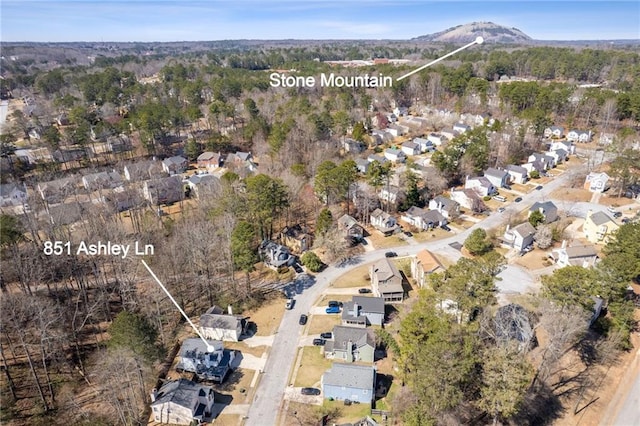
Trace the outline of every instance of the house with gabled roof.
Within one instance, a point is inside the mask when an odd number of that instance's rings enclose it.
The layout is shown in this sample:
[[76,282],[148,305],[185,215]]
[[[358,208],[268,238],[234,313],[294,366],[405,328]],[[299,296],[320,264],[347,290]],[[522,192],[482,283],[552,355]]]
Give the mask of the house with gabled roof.
[[345,152],[355,153],[357,154],[362,152],[366,149],[366,145],[362,142],[354,140],[355,139],[345,138],[342,142],[342,148],[343,148]]
[[420,150],[422,153],[434,151],[435,149],[435,144],[429,139],[421,138],[417,137],[415,138],[414,138],[412,142],[418,145]]
[[292,226],[287,226],[280,232],[279,236],[281,243],[292,249],[293,253],[302,253],[310,249],[313,243],[313,236],[305,225],[297,224]]
[[165,382],[159,390],[154,389],[151,394],[151,408],[155,422],[185,425],[191,425],[195,421],[199,423],[212,420],[213,405],[215,401],[214,392],[211,387],[202,385],[186,379],[181,379]]
[[207,339],[237,342],[246,331],[248,323],[243,317],[231,314],[231,309],[227,312],[215,305],[205,312],[205,314],[201,315],[199,321],[199,329],[202,335]]
[[197,157],[197,164],[198,168],[215,169],[223,166],[224,162],[224,158],[220,153],[216,153],[208,151],[204,152]]
[[87,190],[91,191],[105,189],[114,189],[122,186],[123,184],[122,180],[120,176],[117,172],[113,171],[111,172],[102,172],[94,173],[83,176],[82,181],[83,185]]
[[421,152],[420,146],[416,143],[411,141],[407,141],[402,144],[401,149],[407,156],[412,156],[420,154]]
[[426,210],[413,205],[407,211],[402,214],[401,219],[402,220],[422,230],[429,230],[446,224],[447,222],[446,218],[437,210]]
[[440,146],[448,141],[447,137],[443,134],[439,133],[431,133],[427,136],[427,140],[431,142],[436,146]]
[[570,154],[574,154],[575,152],[575,145],[570,141],[552,141],[550,145],[549,146],[549,150],[554,150],[561,149],[565,151]]
[[402,163],[406,161],[406,154],[402,151],[398,149],[393,148],[389,148],[384,151],[384,156],[386,159],[395,163]]
[[503,239],[506,245],[521,251],[525,248],[531,246],[534,241],[535,228],[527,221],[512,228],[508,224],[504,234]]
[[480,177],[475,177],[471,178],[467,177],[465,181],[465,189],[471,189],[477,193],[481,197],[492,195],[498,192],[496,186],[486,177],[482,176]]
[[608,183],[610,179],[609,175],[604,172],[592,172],[587,175],[584,185],[584,188],[592,192],[602,192],[606,191],[609,187]]
[[62,201],[73,194],[77,194],[79,180],[74,176],[67,177],[47,182],[39,183],[38,182],[37,189],[43,200],[51,204],[64,202]]
[[281,245],[269,240],[266,240],[261,243],[259,250],[262,259],[266,265],[272,269],[277,270],[281,268],[291,266],[295,261],[295,256],[292,255],[288,247]]
[[355,160],[357,170],[362,174],[367,174],[371,162],[366,159],[359,158]]
[[460,215],[460,204],[452,199],[439,195],[429,201],[429,205],[428,206],[430,210],[434,210],[440,212],[446,219],[450,219],[455,218]]
[[375,227],[379,231],[385,235],[390,235],[396,231],[399,228],[396,221],[394,217],[378,208],[370,214],[370,221],[371,225]]
[[484,172],[484,176],[497,188],[501,188],[508,185],[508,179],[509,175],[506,171],[497,169],[492,167],[488,167]]
[[222,189],[222,185],[219,178],[217,176],[210,174],[194,174],[187,179],[186,182],[192,194],[193,194],[200,199],[219,193]]
[[326,358],[348,362],[352,362],[356,361],[374,363],[375,339],[371,329],[341,326],[337,325],[332,329],[332,339],[326,342],[324,348],[324,354]]
[[559,126],[551,126],[545,129],[543,134],[545,138],[553,138],[558,139],[563,137],[564,133],[564,128]]
[[339,363],[334,362],[331,368],[323,374],[321,381],[322,391],[325,398],[336,400],[347,400],[356,401],[362,403],[370,403],[374,400],[375,394],[376,371],[373,366]]
[[337,222],[340,230],[344,233],[346,237],[351,237],[360,240],[364,237],[364,228],[360,225],[356,219],[349,215],[345,214],[339,218]]
[[162,166],[164,171],[170,175],[181,174],[186,170],[188,163],[187,159],[181,156],[174,156],[166,159],[162,161]]
[[593,133],[590,131],[586,131],[575,129],[571,129],[567,135],[567,140],[574,142],[586,143],[591,141],[591,140]]
[[403,302],[405,294],[403,284],[403,278],[397,268],[389,258],[384,259],[374,263],[370,268],[369,272],[374,295],[377,297],[382,297],[386,303]]
[[554,167],[555,166],[555,162],[554,158],[545,154],[541,153],[533,153],[528,157],[528,161],[529,163],[538,162],[542,163],[544,167],[544,170],[548,170]]
[[180,351],[180,359],[176,366],[176,370],[194,373],[198,379],[205,381],[211,381],[217,383],[223,383],[234,368],[234,362],[236,354],[235,350],[225,350],[222,341],[212,340],[207,340],[206,344],[200,337],[184,339]]
[[459,203],[461,207],[467,208],[473,212],[478,212],[483,211],[486,207],[478,194],[474,190],[470,189],[465,189],[459,190],[451,189],[449,194],[450,194],[451,199]]
[[426,249],[421,251],[412,257],[411,266],[411,270],[412,276],[420,287],[424,287],[426,283],[428,276],[433,273],[443,272],[445,269],[441,262],[437,259],[433,253]]
[[530,207],[528,214],[528,218],[534,211],[539,211],[544,217],[544,223],[547,224],[552,222],[558,219],[558,210],[555,204],[550,201],[545,202],[536,202]]
[[509,175],[509,183],[523,184],[527,182],[529,173],[526,168],[516,165],[511,164],[506,167],[506,171]]
[[166,174],[163,170],[161,162],[153,160],[143,160],[125,165],[124,170],[124,176],[127,181],[137,182],[152,179],[157,179],[166,176]]
[[561,267],[572,266],[581,266],[585,268],[594,267],[598,259],[598,254],[595,246],[588,244],[578,244],[567,247],[566,239],[562,244],[561,248],[552,250],[550,257],[555,260],[556,264]]
[[380,297],[375,297],[353,296],[351,301],[345,302],[342,313],[342,325],[358,327],[365,327],[369,325],[374,325],[381,326],[384,322],[385,314],[384,299]]
[[454,132],[463,133],[464,133],[471,130],[471,127],[463,123],[459,122],[458,122],[454,124],[453,128]]
[[163,178],[150,180],[143,182],[143,197],[154,205],[174,203],[183,199],[184,197],[184,191],[181,179],[177,176],[170,176]]
[[4,207],[9,206],[18,206],[22,205],[27,202],[28,195],[26,187],[21,183],[8,183],[6,184],[0,184],[0,206]]
[[602,211],[596,212],[589,210],[583,226],[584,237],[593,244],[606,244],[611,236],[620,226],[606,213]]
[[541,176],[545,174],[547,169],[544,162],[538,161],[533,161],[523,164],[522,167],[526,170],[527,170],[529,176],[531,176],[534,171],[538,173]]

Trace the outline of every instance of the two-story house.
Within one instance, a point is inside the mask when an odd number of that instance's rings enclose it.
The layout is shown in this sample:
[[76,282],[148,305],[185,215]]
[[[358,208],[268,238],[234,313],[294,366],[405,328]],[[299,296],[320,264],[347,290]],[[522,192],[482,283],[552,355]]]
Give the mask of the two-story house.
[[326,342],[324,348],[324,354],[326,358],[348,362],[374,362],[375,346],[375,339],[371,329],[340,326],[334,326],[332,333],[332,339]]
[[356,219],[349,215],[346,214],[338,219],[338,226],[341,231],[345,234],[345,237],[350,237],[355,239],[360,240],[364,238],[364,228],[360,225]]
[[28,196],[26,188],[23,183],[8,183],[6,184],[0,184],[0,206],[4,207],[11,206],[19,206],[24,204],[27,200]]
[[154,389],[151,394],[151,408],[155,422],[185,425],[192,425],[194,421],[199,423],[213,420],[212,417],[213,406],[215,401],[213,388],[199,384],[186,379],[177,379],[179,380],[165,382],[159,390]]
[[475,192],[481,197],[488,196],[492,195],[498,192],[496,186],[486,177],[483,176],[479,177],[475,177],[471,178],[467,177],[465,183],[465,189],[471,189]]
[[567,136],[567,140],[574,142],[587,143],[591,141],[592,135],[593,135],[591,131],[586,131],[575,129],[573,129],[568,132]]
[[503,239],[506,245],[514,248],[520,251],[532,245],[534,241],[535,228],[527,221],[512,228],[508,224],[504,234]]
[[509,183],[523,184],[527,182],[529,173],[524,167],[516,165],[511,164],[506,167],[506,171],[509,175]]
[[117,172],[113,171],[114,172],[104,172],[94,173],[83,176],[82,181],[83,185],[86,189],[90,191],[106,189],[114,189],[123,185],[122,180],[120,176]]
[[440,212],[446,219],[450,220],[459,216],[460,212],[460,204],[452,199],[439,195],[429,201],[428,206],[430,210],[434,210]]
[[609,215],[602,211],[594,213],[592,210],[589,210],[583,226],[583,233],[585,238],[592,243],[597,244],[606,244],[610,237],[619,227],[619,226]]
[[490,167],[484,171],[484,176],[497,188],[502,188],[508,185],[509,175],[506,171],[497,169],[492,167]]
[[599,258],[595,246],[588,244],[575,245],[567,247],[566,240],[562,244],[561,248],[552,250],[551,257],[556,261],[557,265],[562,267],[569,266],[580,266],[587,268],[594,266]]
[[371,266],[369,272],[374,295],[377,297],[382,297],[386,303],[403,302],[405,294],[403,284],[403,278],[395,265],[387,258],[376,262]]
[[604,172],[592,172],[587,175],[584,185],[584,188],[592,192],[603,192],[609,188],[609,182],[610,178],[608,174]]
[[530,207],[528,214],[528,218],[534,211],[539,211],[544,217],[544,223],[549,223],[553,222],[558,219],[558,210],[554,203],[550,201],[545,202],[536,202]]
[[200,380],[211,381],[217,383],[223,383],[234,368],[235,351],[224,349],[222,342],[214,340],[207,340],[207,344],[198,337],[185,339],[182,344],[180,351],[180,357],[179,361],[176,365],[176,370],[194,373]]
[[219,307],[214,305],[205,312],[205,314],[201,315],[199,321],[199,329],[203,336],[207,339],[238,342],[248,326],[248,322],[243,317],[231,314],[231,308],[227,313]]
[[380,326],[384,323],[385,311],[385,303],[383,298],[379,297],[373,297],[353,296],[351,301],[347,301],[343,307],[341,322],[343,326],[365,327],[369,325],[375,325]]
[[184,197],[184,191],[181,179],[177,176],[171,176],[163,178],[146,181],[143,184],[143,197],[153,205],[166,204],[170,204],[182,200]]
[[429,230],[446,224],[447,222],[446,218],[437,210],[426,210],[412,205],[407,211],[402,214],[401,219],[402,220],[421,230]]
[[559,126],[550,126],[544,130],[543,134],[545,138],[551,138],[558,139],[563,137],[564,133],[564,128]]
[[443,266],[433,253],[425,249],[419,252],[412,258],[411,265],[411,270],[412,276],[420,287],[424,287],[426,283],[428,276],[433,273],[443,272],[445,270]]
[[413,156],[417,155],[421,153],[420,145],[416,143],[411,141],[408,141],[403,143],[400,150],[408,156]]
[[204,152],[197,157],[197,164],[198,168],[202,168],[211,170],[216,169],[223,166],[224,162],[224,157],[219,153],[207,151],[208,152]]
[[386,159],[395,163],[402,163],[406,161],[406,154],[402,151],[398,149],[393,148],[389,148],[384,151],[384,156]]
[[378,208],[370,214],[370,221],[371,225],[375,227],[379,231],[385,235],[390,235],[395,232],[398,228],[398,226],[395,218],[387,213]]
[[164,171],[170,175],[180,174],[184,172],[187,168],[188,162],[184,157],[178,156],[174,156],[166,159],[162,161],[162,166]]

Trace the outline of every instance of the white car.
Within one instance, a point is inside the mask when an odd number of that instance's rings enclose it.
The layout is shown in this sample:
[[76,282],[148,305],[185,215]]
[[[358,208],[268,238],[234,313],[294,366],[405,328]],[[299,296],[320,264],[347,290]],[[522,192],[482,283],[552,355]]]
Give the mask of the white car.
[[289,310],[293,309],[293,307],[295,303],[294,299],[290,298],[288,299],[287,299],[285,307],[288,311]]
[[609,206],[607,209],[608,211],[612,213],[616,213],[616,209],[612,206]]

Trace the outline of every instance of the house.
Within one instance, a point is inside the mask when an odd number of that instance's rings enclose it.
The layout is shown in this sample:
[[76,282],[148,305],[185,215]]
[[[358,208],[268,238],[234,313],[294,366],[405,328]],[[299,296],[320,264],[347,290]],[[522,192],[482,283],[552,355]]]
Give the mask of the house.
[[447,140],[451,140],[456,137],[459,133],[452,128],[446,128],[439,131],[439,134]]
[[367,174],[368,171],[370,166],[370,160],[360,158],[355,160],[357,170],[362,174]]
[[591,141],[592,135],[593,135],[591,131],[586,131],[574,129],[572,129],[567,135],[567,140],[574,142],[587,143]]
[[412,257],[411,266],[411,273],[416,282],[420,287],[424,287],[426,283],[428,275],[433,273],[444,272],[444,267],[431,251],[425,249],[417,253],[416,255]]
[[556,150],[560,149],[564,150],[568,153],[570,154],[574,154],[575,152],[575,147],[572,142],[568,141],[552,141],[550,145],[549,146],[549,150]]
[[119,135],[114,135],[107,137],[106,142],[106,151],[114,153],[120,153],[132,150],[133,146],[132,145],[129,137],[123,133]]
[[426,210],[412,205],[401,217],[402,220],[422,230],[429,230],[446,224],[447,222],[446,218],[437,210]]
[[509,175],[506,171],[498,169],[491,167],[484,171],[484,176],[497,188],[502,188],[508,185]]
[[554,160],[555,165],[557,165],[566,161],[567,161],[569,152],[563,149],[555,149],[544,153],[545,155],[553,158]]
[[179,177],[175,176],[172,176],[163,178],[146,181],[143,184],[143,197],[153,205],[170,204],[182,200],[184,196],[184,191],[182,183]]
[[107,193],[102,196],[100,201],[110,207],[115,212],[121,212],[144,205],[144,201],[138,189],[128,188],[127,189],[115,191],[107,191]]
[[436,146],[440,146],[448,141],[447,137],[440,133],[431,133],[427,136],[427,140],[431,142],[432,144]]
[[325,398],[336,400],[347,400],[356,401],[362,403],[370,403],[374,400],[375,394],[376,369],[372,366],[338,363],[333,363],[331,368],[323,374],[321,381],[322,391]]
[[[211,381],[217,383],[223,383],[228,375],[234,369],[233,364],[236,353],[234,350],[228,350],[224,349],[222,342],[215,340],[207,340],[206,344],[200,337],[185,339],[180,350],[180,359],[176,366],[177,371],[185,371],[194,373],[199,380]],[[214,350],[210,351],[212,347]]]
[[389,148],[384,151],[384,157],[388,160],[397,163],[402,163],[406,161],[406,156],[404,152],[398,149],[393,148]]
[[143,160],[124,166],[124,172],[125,180],[135,182],[160,178],[166,176],[161,163],[154,160]]
[[564,128],[562,127],[556,126],[552,126],[545,129],[543,134],[545,138],[553,138],[558,139],[563,137],[564,133]]
[[259,249],[262,259],[267,266],[278,271],[279,268],[291,266],[295,261],[295,256],[293,256],[288,248],[271,241],[265,240],[261,244]]
[[555,163],[554,158],[544,154],[540,153],[532,153],[528,158],[528,162],[531,163],[535,162],[539,162],[543,164],[544,170],[548,170],[554,167]]
[[377,230],[386,235],[390,235],[398,229],[398,226],[395,218],[378,208],[370,214],[370,222]]
[[381,165],[382,165],[388,162],[389,160],[383,156],[378,155],[374,154],[370,154],[367,159],[370,163],[376,161]]
[[430,139],[418,138],[414,138],[412,142],[415,144],[417,144],[419,148],[422,153],[426,152],[430,152],[435,150],[434,141],[433,143]]
[[538,161],[532,161],[534,162],[529,162],[522,165],[522,167],[526,170],[527,170],[529,176],[531,176],[533,172],[537,173],[541,176],[545,174],[547,169],[544,162]]
[[350,237],[355,239],[360,240],[364,238],[364,228],[358,223],[356,219],[349,215],[346,214],[338,219],[338,226],[340,230],[344,233],[346,237]]
[[408,156],[412,156],[417,155],[421,153],[420,145],[419,145],[414,142],[408,141],[403,143],[400,150]]
[[598,259],[598,255],[595,246],[588,244],[584,244],[567,247],[565,239],[562,244],[561,248],[552,250],[550,257],[561,267],[570,266],[581,266],[585,268],[594,266]]
[[69,196],[77,193],[78,187],[78,181],[76,177],[72,176],[63,178],[52,181],[37,184],[37,189],[42,199],[50,204],[58,203],[62,202]]
[[208,151],[204,152],[197,157],[197,168],[213,169],[218,168],[223,166],[224,160],[223,156],[219,153],[216,153]]
[[470,116],[473,121],[475,125],[480,126],[485,124],[485,123],[491,126],[495,123],[495,119],[492,118],[490,114],[486,113],[481,113],[483,114],[477,114]]
[[399,187],[390,185],[390,186],[382,188],[378,194],[378,198],[386,203],[394,205],[401,203],[405,200],[406,196],[405,191]]
[[90,174],[83,176],[82,181],[83,185],[87,190],[92,191],[106,189],[114,189],[118,187],[122,187],[123,183],[120,176],[117,172],[113,171],[111,172],[102,172]]
[[292,226],[287,226],[281,231],[279,237],[281,243],[292,249],[293,253],[302,253],[310,249],[312,245],[313,238],[306,226],[299,224]]
[[483,177],[475,177],[471,178],[467,177],[465,183],[465,189],[471,189],[475,191],[479,196],[483,197],[492,195],[498,192],[497,189],[491,181],[487,177],[481,176]]
[[66,163],[83,160],[87,158],[90,152],[87,148],[60,148],[62,149],[55,150],[52,155],[55,161],[59,163]]
[[20,206],[25,204],[27,200],[28,196],[26,187],[21,183],[8,183],[6,184],[0,184],[0,206],[4,207],[11,206]]
[[43,148],[23,149],[18,149],[14,151],[14,153],[19,161],[27,165],[31,166],[44,163],[49,163],[54,161],[54,158],[49,149],[50,148],[42,147]]
[[452,199],[439,195],[430,200],[428,205],[429,209],[437,211],[443,215],[445,219],[449,219],[456,218],[460,213],[460,204]]
[[155,422],[184,425],[192,425],[194,421],[199,423],[212,420],[212,411],[215,400],[213,388],[185,379],[181,379],[165,382],[159,390],[154,389],[151,394],[151,407]]
[[615,139],[615,135],[610,133],[603,133],[599,135],[598,143],[601,145],[608,145],[612,143]]
[[342,325],[346,326],[365,327],[369,325],[383,326],[385,315],[385,300],[381,297],[373,297],[353,296],[351,301],[345,302],[342,313]]
[[602,211],[594,213],[592,210],[589,210],[583,226],[584,237],[593,244],[602,243],[607,243],[610,236],[620,227],[609,215]]
[[223,309],[215,305],[210,308],[204,314],[200,316],[199,325],[199,330],[206,339],[238,342],[240,338],[246,331],[248,323],[244,318],[232,314],[229,308],[229,313],[225,313]]
[[377,140],[378,144],[393,142],[394,137],[392,134],[388,133],[383,130],[379,129],[373,129],[371,133],[372,137],[376,140]]
[[474,190],[470,189],[465,189],[459,190],[451,189],[449,194],[451,199],[458,203],[462,207],[468,209],[473,212],[482,212],[485,208],[484,204],[480,197]]
[[164,171],[170,175],[173,175],[182,173],[186,170],[188,163],[187,159],[183,157],[179,156],[173,156],[162,161],[162,166]]
[[362,152],[366,149],[366,145],[362,142],[354,140],[354,139],[347,138],[342,141],[342,146],[345,152],[355,153],[357,154]]
[[390,133],[394,136],[397,137],[406,135],[410,130],[409,127],[395,123],[390,125],[385,129],[385,131]]
[[408,108],[406,107],[395,107],[393,111],[393,114],[398,117],[403,117],[408,115]]
[[332,333],[332,339],[326,342],[324,348],[324,354],[326,358],[348,362],[353,362],[355,361],[373,363],[375,350],[375,340],[371,329],[358,328],[354,327],[334,326]]
[[514,165],[509,165],[506,167],[506,171],[509,175],[509,182],[512,183],[523,184],[527,182],[529,173],[525,167]]
[[528,218],[534,211],[539,211],[544,217],[544,223],[547,224],[553,222],[558,219],[558,210],[554,203],[550,201],[545,202],[536,202],[530,207],[528,214]]
[[189,190],[193,194],[199,199],[219,193],[223,189],[220,180],[217,176],[210,174],[194,174],[186,180]]
[[592,192],[602,192],[606,191],[609,187],[608,182],[610,178],[608,174],[604,172],[590,172],[586,177],[584,185],[584,188]]
[[369,272],[373,290],[373,294],[377,297],[382,297],[386,303],[401,302],[404,300],[403,277],[393,263],[387,258],[373,264],[370,268]]
[[454,124],[453,129],[454,132],[463,133],[467,132],[467,131],[471,130],[471,127],[463,123],[459,122],[458,122]]
[[505,243],[509,246],[521,251],[525,248],[531,246],[534,241],[535,228],[527,221],[512,228],[508,224],[503,237]]

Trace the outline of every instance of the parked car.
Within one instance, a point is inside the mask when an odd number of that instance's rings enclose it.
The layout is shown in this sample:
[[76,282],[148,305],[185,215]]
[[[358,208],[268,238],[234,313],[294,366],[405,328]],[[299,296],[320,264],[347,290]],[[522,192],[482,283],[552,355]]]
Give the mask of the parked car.
[[331,339],[332,337],[332,332],[324,332],[320,334],[320,337],[324,339]]
[[295,263],[292,266],[295,272],[298,273],[303,273],[303,270],[299,264]]
[[358,291],[359,294],[367,294],[372,292],[372,290],[368,288],[360,288]]
[[414,235],[409,231],[404,231],[404,235],[408,237],[412,237]]
[[293,309],[294,303],[295,305],[295,300],[291,298],[287,299],[285,306],[286,309],[289,310]]
[[623,224],[626,224],[630,222],[630,219],[628,218],[623,218],[622,221]]
[[499,207],[497,211],[500,213],[504,212],[506,209],[503,207]]
[[522,197],[518,197],[514,199],[514,202],[520,202],[522,201]]
[[313,339],[313,345],[316,346],[324,346],[326,342],[324,339],[320,338],[317,338]]
[[616,209],[612,206],[608,206],[607,209],[609,212],[614,213],[616,212]]
[[340,309],[339,306],[332,306],[326,308],[325,311],[328,314],[333,314],[340,313]]
[[304,325],[306,324],[308,319],[307,315],[303,314],[302,314],[299,319],[299,323],[300,325]]
[[449,232],[453,231],[451,229],[451,228],[446,225],[441,225],[441,228],[446,231]]
[[397,253],[395,252],[390,251],[385,253],[385,257],[389,258],[396,257],[397,257]]
[[507,198],[501,195],[496,195],[492,197],[494,199],[501,202],[506,202]]
[[541,185],[539,185],[534,189],[539,190],[543,189],[543,186]]
[[305,387],[301,389],[301,394],[306,395],[316,395],[314,396],[320,395],[321,392],[320,389],[308,387]]
[[328,307],[340,307],[341,305],[341,303],[337,301],[329,301],[327,304]]
[[613,214],[614,218],[618,218],[622,216],[622,213],[620,212],[616,212]]

